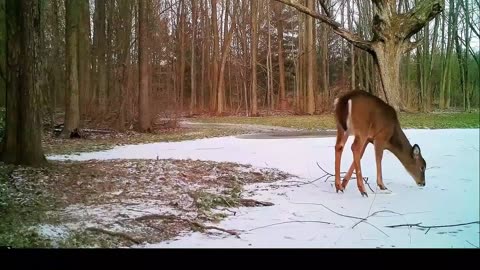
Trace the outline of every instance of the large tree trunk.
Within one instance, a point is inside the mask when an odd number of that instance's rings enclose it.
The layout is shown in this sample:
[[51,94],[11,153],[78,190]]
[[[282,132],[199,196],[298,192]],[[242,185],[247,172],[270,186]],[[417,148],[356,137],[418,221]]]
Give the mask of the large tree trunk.
[[148,46],[147,19],[146,0],[140,0],[139,3],[139,68],[139,96],[138,100],[139,112],[139,130],[142,132],[148,132],[151,130],[151,126],[149,106],[149,102],[148,97],[149,97],[148,76]]
[[399,79],[400,69],[401,51],[402,47],[398,44],[394,42],[390,42],[385,44],[377,44],[374,48],[383,86],[383,92],[380,96],[384,99],[397,110],[399,110],[402,103],[399,88]]
[[2,142],[0,159],[7,163],[32,166],[40,166],[47,162],[42,149],[41,98],[40,90],[35,86],[39,75],[35,67],[38,60],[38,42],[41,29],[39,24],[40,18],[40,6],[36,0],[6,0],[7,40],[7,55],[6,86],[7,95],[6,120],[6,133]]
[[80,122],[79,99],[79,56],[78,58],[79,34],[80,2],[73,0],[66,0],[66,27],[65,31],[66,35],[66,48],[67,86],[65,98],[65,117],[64,128],[62,132],[62,137],[71,138],[78,135],[78,131]]

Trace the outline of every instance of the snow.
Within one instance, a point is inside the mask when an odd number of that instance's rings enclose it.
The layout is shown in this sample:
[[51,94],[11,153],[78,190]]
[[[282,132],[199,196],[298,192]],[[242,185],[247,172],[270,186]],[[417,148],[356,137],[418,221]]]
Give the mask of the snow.
[[[196,232],[183,235],[172,241],[144,246],[157,248],[172,247],[202,247],[206,248],[231,247],[276,247],[365,247],[402,248],[406,247],[421,248],[431,247],[438,248],[471,248],[479,246],[480,224],[457,227],[434,228],[429,231],[406,227],[389,229],[385,226],[401,224],[444,225],[480,221],[479,182],[479,129],[405,130],[412,144],[418,143],[427,163],[426,186],[422,188],[418,187],[396,158],[386,150],[383,160],[384,183],[391,193],[379,192],[374,194],[367,188],[368,198],[362,197],[357,189],[355,181],[351,181],[344,194],[337,193],[331,182],[318,181],[312,184],[283,186],[272,188],[267,184],[258,184],[247,187],[255,199],[274,202],[275,206],[267,207],[233,209],[236,213],[214,226],[243,231],[239,239],[233,236],[214,236]],[[334,172],[334,137],[321,138],[249,139],[238,137],[223,137],[179,142],[124,146],[105,151],[68,156],[52,156],[48,159],[64,160],[117,159],[154,159],[158,158],[193,159],[236,162],[261,167],[273,167],[298,176],[305,182],[313,180],[323,175],[316,162],[329,172]],[[362,160],[362,174],[369,177],[371,185],[375,191],[376,172],[373,146],[369,145]],[[342,159],[342,171],[346,171],[353,160],[350,148],[353,138],[349,138]],[[377,211],[384,210],[395,211],[378,213],[352,228],[360,220],[337,215],[330,209],[340,214],[364,218]],[[318,221],[327,222],[331,224],[318,223]]]

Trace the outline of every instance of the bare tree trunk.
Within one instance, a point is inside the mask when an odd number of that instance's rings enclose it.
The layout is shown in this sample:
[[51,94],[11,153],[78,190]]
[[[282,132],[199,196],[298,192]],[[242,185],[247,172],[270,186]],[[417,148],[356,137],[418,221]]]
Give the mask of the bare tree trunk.
[[139,95],[138,99],[139,113],[139,131],[144,132],[151,132],[151,126],[149,104],[148,70],[148,42],[147,23],[147,19],[146,0],[139,0],[139,44],[138,48],[139,52]]
[[84,115],[87,111],[88,97],[89,92],[90,94],[90,8],[88,0],[81,0],[79,5],[80,11],[79,21],[79,25],[78,52],[78,64],[79,74],[78,78],[79,82],[80,100],[80,115]]
[[217,93],[215,92],[218,88],[219,70],[218,72],[219,54],[220,54],[219,50],[219,35],[218,31],[217,8],[217,0],[211,0],[212,10],[212,19],[211,17],[212,24],[212,28],[214,39],[213,52],[212,71],[211,78],[212,86],[210,92],[210,110],[215,111]]
[[39,59],[38,54],[39,38],[41,29],[39,23],[41,15],[39,1],[31,0],[6,0],[6,19],[7,23],[6,34],[7,45],[6,52],[7,59],[6,82],[6,133],[0,149],[0,160],[6,163],[33,166],[40,166],[47,163],[42,149],[41,96],[40,90],[35,86],[39,75],[35,67]]
[[97,22],[97,27],[98,33],[94,33],[97,35],[97,51],[98,71],[97,75],[98,81],[97,98],[98,108],[99,111],[97,115],[102,115],[106,113],[107,101],[107,89],[108,85],[107,78],[106,55],[106,29],[105,22],[106,18],[105,5],[105,0],[96,0],[95,4],[96,6],[96,13],[98,9]]
[[251,1],[251,47],[251,105],[251,116],[258,116],[257,99],[257,61],[258,39],[258,9],[258,1]]
[[130,63],[130,43],[132,19],[132,12],[131,5],[132,5],[130,0],[119,0],[120,25],[121,25],[119,33],[120,53],[119,57],[120,73],[120,83],[119,106],[118,112],[119,116],[117,120],[117,128],[121,131],[125,129],[125,124],[126,120],[130,118],[129,111],[127,106],[128,94],[128,90],[130,79],[129,72],[128,68]]
[[[350,65],[351,71],[351,87],[354,88],[356,87],[355,76],[356,76],[355,71],[355,49],[354,44],[350,44],[350,52],[351,61]],[[353,25],[352,21],[353,13],[351,10],[350,3],[351,2],[347,0],[347,7],[348,27],[351,32],[353,29]]]
[[62,132],[62,137],[71,138],[77,136],[80,122],[79,99],[79,53],[78,49],[79,43],[79,33],[80,11],[80,1],[68,0],[66,2],[66,55],[67,65],[66,63],[67,71],[67,90],[65,100],[66,105],[65,119],[64,128]]
[[[307,94],[307,107],[306,112],[311,115],[315,113],[315,93],[314,64],[316,61],[316,53],[315,44],[313,36],[314,26],[314,22],[312,17],[308,15],[306,25],[306,43],[307,45],[306,50],[307,60],[306,58],[307,64],[307,78],[306,82]],[[311,9],[311,10],[315,10],[314,5],[314,0],[307,0],[307,7]]]
[[275,9],[276,17],[280,19],[277,21],[278,45],[278,54],[279,76],[279,84],[280,106],[280,110],[286,110],[287,108],[286,92],[285,77],[285,69],[284,50],[283,46],[284,36],[284,22],[282,14],[283,9],[283,5],[277,2],[274,7]]
[[178,85],[179,89],[178,91],[179,95],[180,111],[183,112],[184,101],[185,75],[186,58],[185,56],[186,52],[185,35],[186,35],[185,31],[186,27],[185,28],[186,20],[186,10],[184,0],[181,0],[180,3],[181,7],[180,18],[180,30],[179,34],[180,44],[179,46],[180,52],[179,51],[180,64],[178,76]]
[[197,15],[196,0],[191,0],[192,16],[192,27],[191,50],[191,87],[190,110],[190,114],[191,116],[194,112],[196,108],[197,99],[196,82],[196,54],[195,50],[196,46],[197,24]]

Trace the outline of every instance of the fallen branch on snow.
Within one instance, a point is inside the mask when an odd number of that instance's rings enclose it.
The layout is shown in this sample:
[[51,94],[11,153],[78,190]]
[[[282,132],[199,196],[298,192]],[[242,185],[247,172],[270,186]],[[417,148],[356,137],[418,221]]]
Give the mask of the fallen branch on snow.
[[242,205],[246,207],[266,206],[273,206],[274,204],[270,202],[264,202],[251,199],[240,199],[239,202]]
[[[335,211],[322,204],[318,203],[298,203],[290,202],[293,204],[313,205],[317,205],[321,206],[325,208],[331,212],[340,216],[347,218],[351,218],[360,220],[359,223],[363,222],[373,227],[382,233],[386,236],[389,237],[389,235],[384,232],[376,226],[366,221],[366,218],[359,217],[342,214]],[[381,212],[383,211],[379,211],[377,212]]]
[[352,226],[352,229],[356,227],[356,226],[365,221],[369,218],[377,214],[382,213],[391,213],[399,215],[403,215],[401,214],[393,211],[387,210],[379,210],[381,211],[377,211],[371,214],[365,218],[364,218]]
[[428,230],[437,228],[456,227],[469,225],[476,224],[480,224],[480,221],[476,221],[474,222],[462,223],[458,224],[444,225],[440,225],[428,226],[420,225],[423,223],[407,224],[403,224],[386,226],[386,227],[391,228],[408,227],[412,228],[413,227],[424,229],[428,229]]
[[241,238],[238,236],[241,235],[237,232],[232,230],[229,230],[213,226],[206,226],[197,222],[192,221],[190,224],[198,227],[202,229],[203,230],[216,230],[227,233],[228,234],[236,236],[237,238]]
[[279,225],[295,223],[312,223],[329,224],[333,224],[333,223],[321,221],[288,221],[286,222],[281,222],[267,225],[247,230],[248,231],[252,231],[265,228],[271,227]]
[[99,233],[103,233],[111,236],[123,238],[132,242],[136,244],[140,244],[144,241],[143,240],[137,239],[125,233],[119,232],[109,231],[104,229],[92,227],[89,227],[85,230]]
[[179,219],[173,215],[166,215],[154,214],[150,214],[152,215],[141,216],[134,219],[136,221],[154,220],[157,219],[171,219],[169,220],[175,219]]
[[[233,235],[239,238],[239,233],[235,231],[221,228],[213,226],[207,226],[195,221],[192,221],[171,215],[170,215],[151,214],[153,215],[148,215],[135,218],[134,220],[137,221],[143,221],[161,219],[176,220],[188,223],[191,227],[198,227],[202,229],[203,230],[216,230],[224,232],[228,234]],[[159,230],[159,228],[153,227],[154,228],[158,230]]]

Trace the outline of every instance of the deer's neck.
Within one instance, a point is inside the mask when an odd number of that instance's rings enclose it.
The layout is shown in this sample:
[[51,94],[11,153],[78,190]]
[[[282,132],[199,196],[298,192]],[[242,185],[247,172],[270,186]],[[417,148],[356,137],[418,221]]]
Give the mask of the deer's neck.
[[404,166],[406,165],[411,158],[411,154],[412,146],[400,126],[397,126],[395,130],[394,134],[390,142],[391,145],[390,150],[399,160]]

